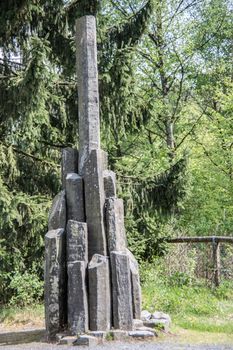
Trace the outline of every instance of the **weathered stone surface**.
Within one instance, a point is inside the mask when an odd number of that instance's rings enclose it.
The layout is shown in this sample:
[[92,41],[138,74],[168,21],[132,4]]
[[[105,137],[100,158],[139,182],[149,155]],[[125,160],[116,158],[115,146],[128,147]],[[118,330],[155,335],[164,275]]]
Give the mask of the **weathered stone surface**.
[[129,332],[129,336],[133,337],[134,338],[140,338],[144,339],[146,338],[150,338],[154,337],[154,333],[150,331],[144,331],[141,330],[137,331],[133,331]]
[[127,254],[129,258],[131,277],[132,296],[133,308],[133,317],[136,319],[140,319],[141,315],[141,306],[142,302],[141,291],[140,281],[139,270],[137,261],[132,253],[127,249],[126,250]]
[[94,331],[105,330],[109,330],[111,325],[110,323],[111,317],[110,287],[109,264],[109,258],[101,255],[95,254],[90,262],[88,267],[89,289],[89,298],[90,330]]
[[47,233],[45,237],[45,315],[46,331],[48,339],[51,340],[55,339],[57,333],[62,330],[66,322],[66,265],[65,261],[66,257],[65,236],[65,231],[62,229],[58,229],[56,230],[52,230]]
[[62,163],[61,165],[62,169],[61,174],[62,172],[62,186],[64,190],[65,188],[66,182],[66,178],[68,173],[78,173],[78,150],[69,147],[62,149]]
[[69,336],[69,333],[66,331],[59,333],[56,334],[56,341],[59,343],[62,338]]
[[88,257],[88,247],[87,228],[87,224],[82,222],[78,222],[73,220],[69,220],[67,224],[67,261],[69,262],[80,261],[84,261],[87,265]]
[[141,313],[141,290],[139,273],[138,271],[131,269],[130,268],[131,274],[131,280],[132,292],[133,310],[133,317],[135,318],[139,318]]
[[73,345],[73,343],[77,340],[77,336],[65,336],[61,338],[58,342],[59,345]]
[[155,312],[152,314],[146,310],[143,310],[141,314],[141,318],[145,327],[150,328],[155,328],[162,329],[166,332],[168,332],[171,324],[171,318],[168,314],[161,312]]
[[103,175],[104,179],[104,183],[105,197],[107,198],[112,197],[116,197],[116,174],[112,171],[108,170],[104,170]]
[[84,175],[84,168],[90,152],[90,150],[100,148],[99,101],[98,82],[97,59],[96,28],[96,24],[95,17],[91,16],[85,16],[78,19],[76,24],[77,63],[78,88],[79,106],[79,145],[80,149],[79,160],[79,171],[80,175]]
[[116,251],[124,251],[126,248],[126,238],[124,222],[124,210],[123,201],[124,200],[112,197],[106,199],[106,222],[107,234],[108,248],[109,252]]
[[68,173],[66,179],[66,189],[67,211],[67,219],[70,220],[75,220],[81,222],[85,222],[84,198],[84,192],[83,181],[82,177],[75,173]]
[[133,315],[132,304],[131,283],[130,274],[129,259],[127,254],[119,252],[113,251],[111,254],[111,263],[112,281],[113,321],[114,328],[124,330],[132,330],[133,326]]
[[124,341],[129,339],[128,331],[120,330],[112,330],[107,334],[106,338],[108,339],[109,338],[113,340],[122,341]]
[[84,179],[85,183],[85,196],[86,218],[87,223],[88,227],[88,233],[89,261],[94,254],[106,255],[106,239],[105,235],[104,214],[104,190],[102,165],[102,159],[101,161],[102,154],[101,150],[92,150],[90,154],[86,163]]
[[153,328],[157,327],[156,328],[162,329],[166,332],[168,332],[171,324],[171,318],[168,314],[161,312],[157,311],[152,314],[151,313],[149,318],[147,317],[145,317],[143,321],[144,326]]
[[155,328],[162,329],[166,332],[170,331],[169,330],[169,327],[170,325],[168,321],[164,319],[151,319],[147,321],[145,321],[143,322],[144,326],[150,328]]
[[141,315],[141,319],[142,321],[146,321],[151,319],[151,315],[152,315],[149,311],[145,310],[142,310]]
[[136,329],[134,328],[139,328],[144,326],[143,321],[139,319],[133,319],[133,328]]
[[157,319],[159,320],[163,319],[168,321],[170,325],[172,321],[171,322],[171,318],[170,315],[159,311],[155,312],[151,314],[151,319]]
[[140,331],[148,331],[153,333],[155,335],[153,336],[158,336],[157,331],[154,329],[150,327],[142,326],[144,327],[138,327],[133,330]]
[[73,346],[83,346],[94,347],[100,343],[102,341],[99,338],[87,335],[80,335],[75,341],[73,344]]
[[48,227],[49,231],[51,230],[55,230],[60,228],[65,229],[66,225],[66,198],[65,191],[63,190],[56,195],[53,201],[49,214]]
[[78,334],[85,333],[88,329],[88,307],[86,285],[86,265],[84,261],[76,261],[68,263],[68,325],[69,329],[73,335]]
[[91,331],[87,333],[89,334],[89,335],[97,338],[100,339],[104,340],[106,338],[107,332],[105,331]]

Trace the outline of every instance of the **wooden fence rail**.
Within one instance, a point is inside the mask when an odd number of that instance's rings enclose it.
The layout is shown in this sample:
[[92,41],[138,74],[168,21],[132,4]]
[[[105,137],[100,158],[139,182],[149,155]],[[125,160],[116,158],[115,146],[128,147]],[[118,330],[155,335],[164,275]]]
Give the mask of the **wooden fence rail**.
[[168,243],[175,243],[173,244],[180,243],[212,243],[213,253],[214,278],[214,282],[217,287],[220,285],[221,275],[221,264],[220,247],[220,243],[226,243],[233,244],[233,237],[219,236],[205,236],[201,237],[187,237],[169,238],[165,240]]

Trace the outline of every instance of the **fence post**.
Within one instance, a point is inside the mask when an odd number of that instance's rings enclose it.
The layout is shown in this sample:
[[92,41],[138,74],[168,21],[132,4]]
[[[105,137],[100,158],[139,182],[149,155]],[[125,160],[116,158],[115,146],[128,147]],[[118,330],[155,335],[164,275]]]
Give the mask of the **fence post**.
[[217,288],[220,284],[221,273],[220,269],[221,269],[220,247],[220,243],[215,241],[213,237],[213,255],[214,273],[214,283]]

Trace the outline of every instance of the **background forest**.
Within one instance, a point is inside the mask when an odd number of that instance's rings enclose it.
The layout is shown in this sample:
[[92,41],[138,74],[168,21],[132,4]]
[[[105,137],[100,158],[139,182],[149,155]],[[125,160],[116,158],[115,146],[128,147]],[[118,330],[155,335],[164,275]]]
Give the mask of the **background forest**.
[[41,297],[43,280],[44,237],[47,230],[48,212],[52,199],[60,189],[60,157],[62,147],[78,145],[78,118],[74,26],[76,18],[84,14],[93,14],[97,16],[98,26],[98,48],[101,113],[102,146],[109,154],[110,167],[117,173],[120,196],[125,200],[127,233],[130,248],[143,264],[167,252],[163,237],[210,235],[231,235],[233,222],[233,29],[232,3],[227,0],[89,0],[2,0],[0,4],[0,303],[18,303]]

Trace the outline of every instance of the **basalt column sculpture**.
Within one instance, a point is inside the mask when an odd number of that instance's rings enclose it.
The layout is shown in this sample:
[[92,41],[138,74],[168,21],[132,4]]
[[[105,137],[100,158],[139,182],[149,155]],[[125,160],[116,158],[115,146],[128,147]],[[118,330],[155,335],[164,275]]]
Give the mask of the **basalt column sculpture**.
[[85,16],[77,20],[76,29],[79,118],[79,151],[69,148],[64,149],[62,153],[62,190],[54,199],[49,216],[49,230],[45,237],[46,254],[45,267],[45,307],[47,338],[52,341],[59,332],[66,330],[71,335],[81,334],[90,331],[107,331],[111,329],[132,330],[133,324],[133,318],[140,318],[141,306],[141,293],[137,261],[127,248],[127,244],[124,223],[124,214],[123,201],[116,196],[116,177],[113,171],[108,170],[107,155],[100,147],[100,130],[96,32],[96,22],[94,16]]

